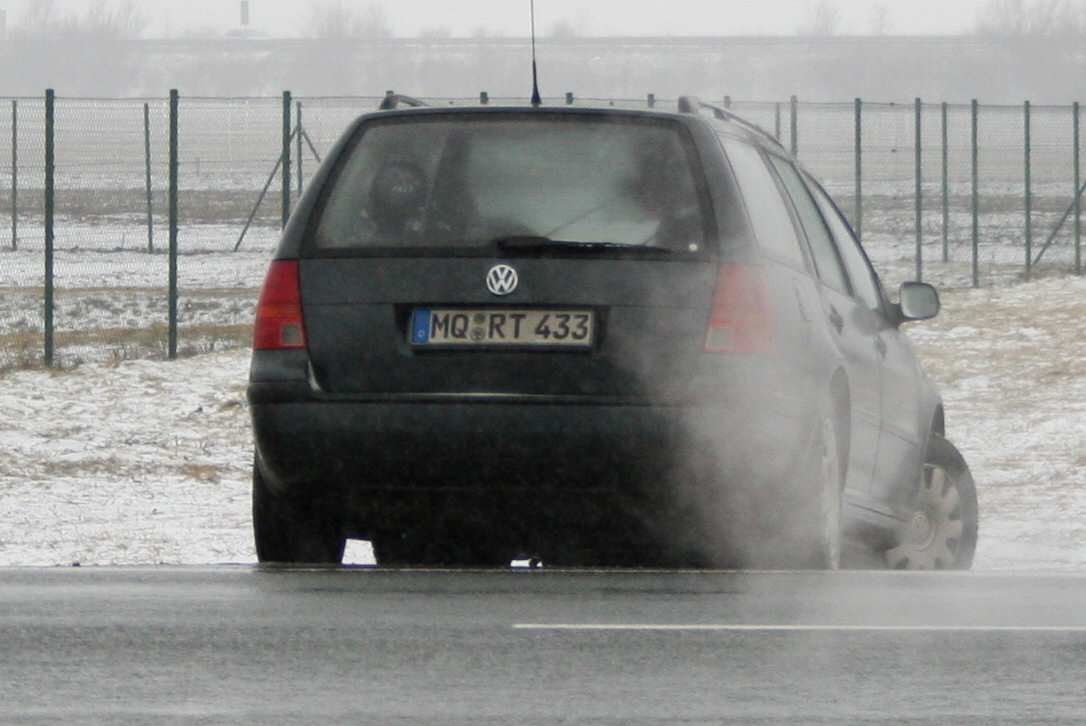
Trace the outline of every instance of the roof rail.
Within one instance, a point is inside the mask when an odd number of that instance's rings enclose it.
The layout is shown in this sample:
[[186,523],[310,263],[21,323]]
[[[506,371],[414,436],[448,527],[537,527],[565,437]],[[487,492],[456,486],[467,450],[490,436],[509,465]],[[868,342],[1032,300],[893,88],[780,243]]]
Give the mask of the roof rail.
[[382,100],[379,106],[379,110],[390,110],[395,109],[401,104],[412,107],[423,107],[427,105],[424,102],[409,96],[398,94],[391,90],[387,90],[385,97]]
[[778,138],[758,125],[727,110],[715,105],[704,103],[695,96],[689,95],[678,98],[678,109],[680,113],[698,114],[704,111],[711,111],[715,120],[730,121],[766,138],[777,146],[783,148],[783,145]]

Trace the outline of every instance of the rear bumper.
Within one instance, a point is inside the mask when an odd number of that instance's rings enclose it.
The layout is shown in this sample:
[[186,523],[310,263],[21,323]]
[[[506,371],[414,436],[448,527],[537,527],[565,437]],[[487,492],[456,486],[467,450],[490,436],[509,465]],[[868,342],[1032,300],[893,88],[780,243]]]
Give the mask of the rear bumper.
[[734,478],[781,478],[798,460],[808,440],[805,413],[789,400],[755,403],[740,398],[710,405],[684,406],[637,403],[483,396],[427,397],[324,397],[301,384],[251,383],[249,393],[256,446],[266,481],[281,492],[333,488],[359,495],[367,491],[430,490],[553,493],[583,491],[634,492],[655,487],[661,478],[695,475],[725,482]]

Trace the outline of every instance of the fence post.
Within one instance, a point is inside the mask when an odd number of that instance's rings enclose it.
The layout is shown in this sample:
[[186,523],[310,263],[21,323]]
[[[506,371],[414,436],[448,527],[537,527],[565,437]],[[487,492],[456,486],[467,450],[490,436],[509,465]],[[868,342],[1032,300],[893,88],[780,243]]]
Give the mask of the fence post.
[[775,106],[775,138],[780,142],[782,130],[782,120],[781,103],[776,101]]
[[948,130],[948,104],[944,101],[941,106],[941,185],[942,207],[942,259],[943,263],[949,262],[949,157]]
[[302,122],[302,105],[300,101],[295,103],[297,133],[296,131],[296,146],[297,168],[296,172],[297,184],[297,193],[299,198],[303,192],[304,183],[303,170],[303,136],[304,134]]
[[915,246],[916,280],[923,280],[923,251],[922,244],[923,240],[922,219],[923,192],[922,185],[922,102],[920,98],[916,98],[914,104],[915,145]]
[[790,100],[791,116],[790,149],[793,156],[798,155],[798,99],[794,94]]
[[1079,102],[1074,102],[1072,109],[1073,123],[1073,162],[1074,184],[1074,241],[1075,249],[1074,256],[1075,260],[1074,269],[1076,275],[1082,274],[1081,253],[1081,197],[1080,158],[1080,107]]
[[177,275],[178,231],[178,168],[179,164],[178,131],[179,96],[177,89],[171,89],[169,103],[169,180],[168,184],[169,230],[168,302],[169,308],[168,347],[168,358],[172,360],[177,357],[178,339],[178,294]]
[[854,182],[854,230],[858,239],[862,239],[862,108],[862,101],[859,97],[854,100],[854,119],[855,135],[854,158],[855,165]]
[[281,223],[284,228],[289,220],[291,208],[291,186],[292,182],[291,165],[291,140],[292,136],[291,121],[291,108],[292,104],[290,91],[284,91],[282,105],[282,204]]
[[1031,110],[1030,101],[1026,100],[1024,105],[1024,207],[1025,227],[1024,231],[1025,237],[1025,273],[1028,278],[1032,271],[1032,202],[1031,157]]
[[18,205],[17,201],[18,187],[18,101],[13,99],[12,104],[12,141],[11,146],[12,150],[11,203],[11,246],[13,251],[17,249],[18,231]]
[[148,103],[144,103],[143,109],[144,125],[145,175],[145,186],[148,252],[153,252],[153,200],[152,177],[150,122],[150,109]]
[[54,261],[53,257],[54,237],[55,150],[55,94],[53,89],[47,89],[45,93],[45,126],[44,133],[45,155],[44,222],[44,265],[45,269],[44,290],[44,362],[46,366],[51,367],[54,361]]
[[972,194],[972,284],[974,288],[979,287],[979,152],[978,147],[979,107],[977,99],[973,99],[971,103],[971,156],[972,178],[971,184]]

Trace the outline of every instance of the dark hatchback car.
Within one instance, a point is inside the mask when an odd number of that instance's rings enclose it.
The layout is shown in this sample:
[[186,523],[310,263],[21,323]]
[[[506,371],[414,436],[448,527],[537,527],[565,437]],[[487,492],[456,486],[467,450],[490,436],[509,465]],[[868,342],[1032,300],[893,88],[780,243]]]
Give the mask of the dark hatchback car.
[[978,513],[973,481],[961,456],[944,437],[944,410],[938,394],[922,372],[900,326],[938,313],[938,294],[926,283],[906,283],[891,303],[845,219],[818,183],[767,134],[727,112],[686,98],[675,112],[571,107],[419,108],[383,111],[358,118],[337,143],[293,214],[269,271],[257,314],[249,394],[256,446],[253,485],[254,540],[260,562],[340,562],[347,537],[371,540],[378,565],[499,566],[524,557],[559,566],[837,567],[843,560],[906,569],[967,568],[975,549]]

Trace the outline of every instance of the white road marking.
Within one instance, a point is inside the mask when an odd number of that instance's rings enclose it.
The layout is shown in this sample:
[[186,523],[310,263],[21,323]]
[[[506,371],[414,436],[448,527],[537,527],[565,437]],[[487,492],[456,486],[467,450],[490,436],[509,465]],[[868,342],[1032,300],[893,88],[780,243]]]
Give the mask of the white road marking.
[[861,625],[839,624],[713,624],[585,623],[513,623],[512,628],[518,630],[561,631],[707,631],[730,632],[960,632],[1055,633],[1086,633],[1086,625],[1021,626],[1017,625]]

